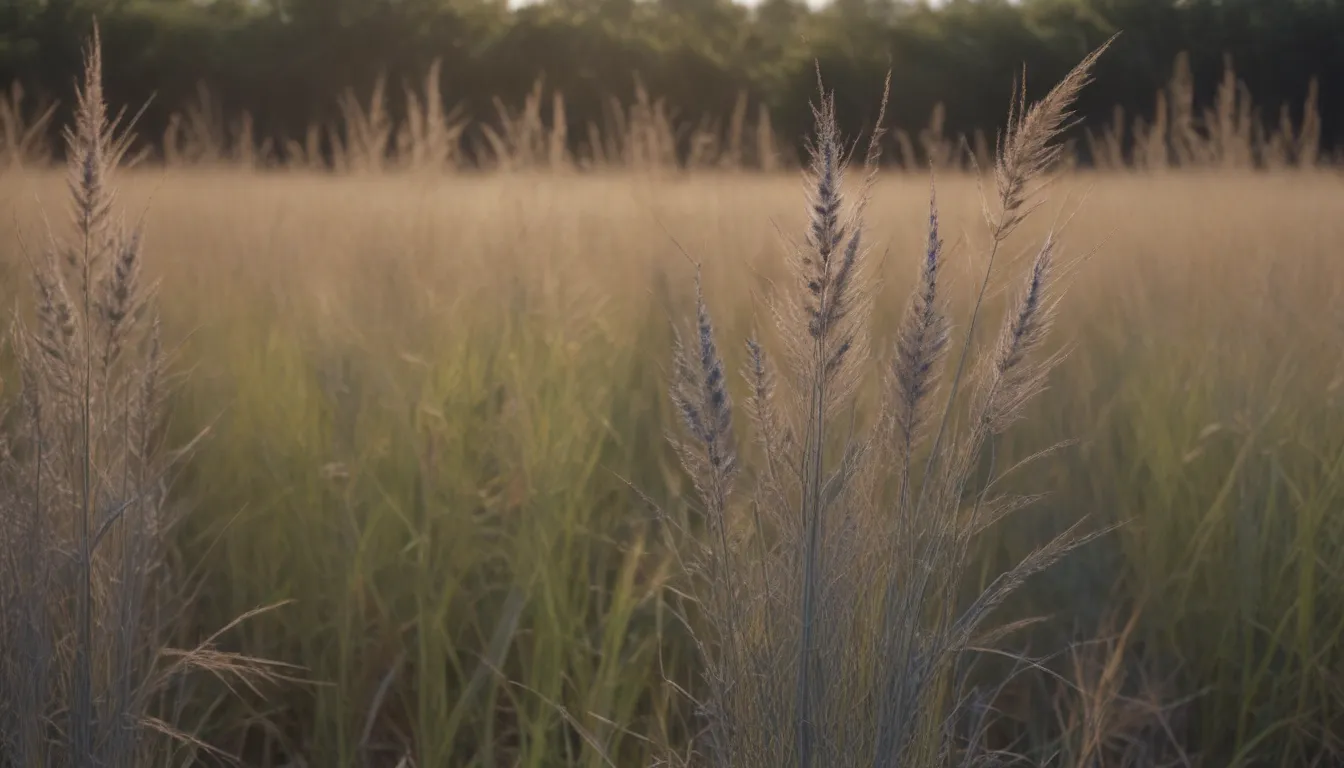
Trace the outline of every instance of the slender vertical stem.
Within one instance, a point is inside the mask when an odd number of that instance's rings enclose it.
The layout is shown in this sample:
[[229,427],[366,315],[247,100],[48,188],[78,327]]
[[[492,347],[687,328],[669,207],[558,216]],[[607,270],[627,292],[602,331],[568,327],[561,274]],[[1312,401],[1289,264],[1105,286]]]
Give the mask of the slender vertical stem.
[[75,680],[75,709],[73,713],[74,763],[77,767],[93,766],[92,741],[92,691],[91,668],[92,622],[91,587],[93,554],[90,527],[92,508],[92,457],[91,430],[92,366],[90,336],[90,287],[92,248],[90,224],[83,226],[82,260],[83,296],[84,370],[81,409],[82,472],[81,511],[79,524],[80,550],[78,597],[77,601],[78,621]]
[[814,345],[814,375],[811,408],[805,445],[805,488],[802,508],[806,546],[803,565],[802,630],[797,689],[797,737],[799,768],[810,768],[813,761],[813,728],[811,708],[812,690],[815,685],[811,675],[814,658],[814,621],[816,610],[816,588],[821,531],[825,394],[825,352],[824,338],[818,338]]

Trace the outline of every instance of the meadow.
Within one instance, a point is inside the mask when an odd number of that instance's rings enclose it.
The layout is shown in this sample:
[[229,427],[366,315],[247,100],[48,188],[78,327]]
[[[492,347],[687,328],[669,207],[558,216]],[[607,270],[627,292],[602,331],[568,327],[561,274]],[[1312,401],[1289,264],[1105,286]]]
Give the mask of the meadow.
[[[213,632],[220,652],[274,663],[242,685],[224,671],[176,679],[162,700],[177,728],[252,765],[642,765],[684,754],[703,725],[689,699],[703,694],[698,650],[680,618],[684,560],[699,535],[676,526],[702,504],[667,437],[681,428],[669,394],[675,328],[696,314],[696,260],[735,401],[747,400],[748,336],[777,341],[765,297],[788,276],[784,252],[809,226],[803,187],[796,172],[360,174],[143,166],[116,174],[117,207],[143,224],[143,275],[153,278],[171,370],[165,444],[193,447],[165,479],[171,572],[192,589],[169,625],[177,647],[194,647]],[[1077,522],[1102,533],[1028,581],[994,616],[994,625],[1041,616],[967,655],[968,709],[991,713],[982,737],[995,748],[1044,765],[1327,765],[1344,754],[1344,518],[1344,320],[1338,243],[1344,242],[1344,181],[1335,169],[1064,172],[1048,189],[1048,200],[1009,240],[974,343],[990,342],[1020,276],[1052,225],[1069,268],[1048,348],[1066,352],[1014,427],[993,439],[1000,468],[1051,450],[1002,482],[1041,499],[986,528],[957,587],[971,598],[1001,570]],[[869,415],[929,238],[929,174],[891,171],[878,176],[866,214],[873,280],[869,374],[858,380],[855,414]],[[50,222],[60,226],[69,191],[60,173],[32,168],[0,176],[0,283],[11,305],[31,305],[27,274]],[[956,348],[983,271],[987,247],[977,179],[951,170],[935,178]],[[224,759],[187,740],[163,764]]]

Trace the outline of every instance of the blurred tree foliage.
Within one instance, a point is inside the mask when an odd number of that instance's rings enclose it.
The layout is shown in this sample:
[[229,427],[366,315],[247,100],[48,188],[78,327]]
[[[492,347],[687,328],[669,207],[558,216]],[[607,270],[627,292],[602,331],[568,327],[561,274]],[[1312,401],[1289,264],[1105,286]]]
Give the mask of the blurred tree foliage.
[[945,103],[948,133],[993,130],[1002,122],[1012,82],[1026,65],[1030,93],[1053,82],[1084,54],[1117,31],[1124,33],[1097,71],[1097,82],[1079,106],[1082,118],[1104,124],[1116,103],[1132,114],[1152,114],[1156,90],[1168,80],[1177,52],[1189,51],[1201,101],[1208,102],[1228,54],[1269,122],[1286,102],[1299,111],[1311,76],[1320,77],[1323,135],[1331,146],[1344,130],[1344,0],[948,0],[936,8],[909,0],[838,0],[815,12],[798,0],[765,0],[752,10],[725,0],[552,0],[511,10],[504,0],[0,0],[0,84],[18,79],[28,90],[67,102],[82,40],[96,16],[103,33],[109,95],[116,103],[138,105],[154,97],[139,126],[145,135],[159,136],[168,119],[205,81],[227,114],[250,111],[258,137],[301,137],[309,124],[334,118],[338,93],[350,86],[365,94],[381,73],[397,95],[402,82],[419,82],[432,59],[442,58],[444,99],[485,120],[494,115],[494,96],[516,105],[539,75],[565,95],[569,137],[580,141],[589,122],[600,124],[610,97],[630,101],[637,78],[686,122],[729,115],[739,92],[770,109],[777,132],[801,137],[809,124],[808,101],[815,89],[814,59],[839,97],[844,124],[857,127],[873,112],[884,72],[893,70],[893,124],[912,129],[924,125],[935,102]]

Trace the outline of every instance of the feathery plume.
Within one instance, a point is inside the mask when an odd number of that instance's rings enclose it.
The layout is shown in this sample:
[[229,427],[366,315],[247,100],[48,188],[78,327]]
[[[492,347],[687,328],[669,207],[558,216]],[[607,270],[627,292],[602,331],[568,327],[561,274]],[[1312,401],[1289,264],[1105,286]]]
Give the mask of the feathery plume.
[[1022,406],[1043,388],[1045,376],[1058,356],[1042,361],[1032,361],[1033,354],[1042,346],[1052,322],[1057,301],[1049,296],[1055,245],[1054,237],[1050,234],[1038,252],[1027,275],[1021,294],[1002,328],[993,357],[989,391],[983,402],[982,419],[992,433],[1000,433],[1019,416]]
[[946,351],[949,334],[949,323],[941,307],[938,293],[943,243],[939,236],[939,223],[935,189],[931,186],[927,245],[921,266],[918,284],[912,295],[904,318],[898,330],[893,378],[896,390],[893,405],[893,416],[903,454],[908,454],[927,415],[927,402],[935,389],[937,369]]
[[721,514],[731,487],[731,481],[736,469],[736,458],[732,437],[732,404],[727,390],[723,364],[716,347],[712,320],[704,299],[702,281],[697,269],[696,284],[696,337],[694,347],[684,344],[678,334],[677,353],[675,359],[676,381],[671,391],[671,397],[696,445],[693,451],[689,445],[683,451],[683,461],[688,463],[687,469],[705,494],[715,514]]
[[1006,132],[1000,137],[997,160],[994,171],[1000,218],[993,228],[995,241],[1005,239],[1032,210],[1030,183],[1058,163],[1064,147],[1058,140],[1072,114],[1071,108],[1078,94],[1091,80],[1091,72],[1096,62],[1114,40],[1115,36],[1088,55],[1039,101],[1027,108],[1024,76],[1011,103]]

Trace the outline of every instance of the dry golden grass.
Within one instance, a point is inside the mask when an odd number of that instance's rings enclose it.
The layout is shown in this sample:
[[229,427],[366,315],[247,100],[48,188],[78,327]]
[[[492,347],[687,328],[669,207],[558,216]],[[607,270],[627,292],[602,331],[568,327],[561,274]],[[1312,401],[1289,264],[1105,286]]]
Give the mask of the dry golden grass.
[[[258,765],[303,756],[313,765],[353,765],[414,755],[417,765],[628,765],[687,742],[685,702],[665,690],[664,676],[689,685],[697,678],[690,646],[665,606],[674,563],[633,484],[666,509],[679,509],[692,495],[662,437],[674,424],[665,396],[670,322],[691,310],[691,269],[672,240],[702,261],[720,341],[769,331],[761,295],[768,279],[784,279],[778,232],[802,232],[806,221],[796,176],[701,175],[671,181],[632,176],[336,179],[329,176],[145,169],[121,175],[120,203],[131,220],[144,212],[144,272],[159,276],[164,333],[187,375],[170,408],[173,438],[211,431],[174,487],[172,505],[186,514],[174,556],[200,568],[205,585],[181,632],[190,639],[257,606],[294,598],[295,604],[252,620],[227,639],[231,651],[303,665],[312,684],[283,685],[242,703],[195,690],[185,726]],[[1344,553],[1342,396],[1344,181],[1336,174],[1067,175],[1013,244],[1037,244],[1058,209],[1086,199],[1060,239],[1068,249],[1102,248],[1070,276],[1051,341],[1070,352],[998,453],[1002,467],[1066,438],[1078,440],[1031,469],[1015,489],[1050,494],[1034,511],[994,529],[976,559],[988,574],[1085,514],[1126,525],[1028,584],[1004,616],[1052,615],[1030,634],[1030,651],[1046,656],[1138,615],[1134,628],[1107,643],[1120,667],[1091,676],[1078,664],[1055,665],[1079,689],[1030,673],[1001,694],[998,738],[1020,734],[1019,751],[1148,764],[1182,746],[1208,765],[1289,764],[1337,750],[1344,709]],[[884,284],[875,299],[874,349],[889,350],[926,237],[928,178],[882,177],[868,209],[868,241]],[[25,171],[0,180],[0,264],[5,292],[25,293],[20,243],[43,233],[41,212],[64,200],[60,175]],[[975,183],[951,176],[938,181],[953,319],[963,318],[986,245]],[[745,350],[725,344],[728,370],[739,371]],[[986,317],[997,321],[1005,297],[993,297]]]

